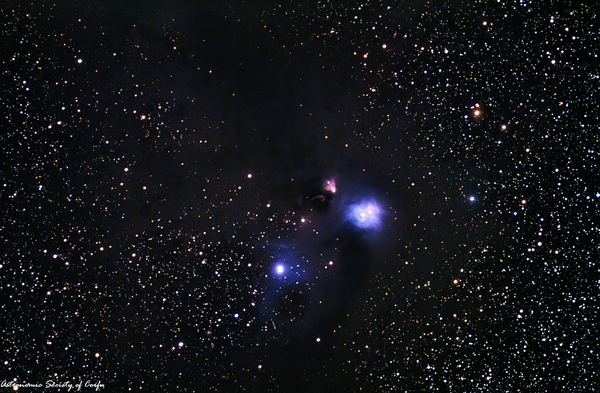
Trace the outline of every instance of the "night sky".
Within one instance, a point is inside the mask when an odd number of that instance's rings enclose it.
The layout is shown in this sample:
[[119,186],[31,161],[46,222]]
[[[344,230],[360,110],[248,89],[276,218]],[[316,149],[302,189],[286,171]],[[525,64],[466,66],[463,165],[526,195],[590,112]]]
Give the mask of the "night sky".
[[[268,392],[427,392],[591,392],[600,390],[600,23],[595,2],[510,0],[448,1],[234,1],[72,1],[46,2],[7,1],[0,6],[0,166],[0,298],[0,391],[10,391],[15,384],[101,382],[103,391]],[[19,391],[68,391],[56,386]]]

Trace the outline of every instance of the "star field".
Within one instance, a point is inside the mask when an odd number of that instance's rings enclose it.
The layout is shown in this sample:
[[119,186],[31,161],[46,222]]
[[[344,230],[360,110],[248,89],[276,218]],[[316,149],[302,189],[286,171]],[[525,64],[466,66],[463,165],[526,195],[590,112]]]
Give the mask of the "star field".
[[599,390],[600,196],[600,27],[597,4],[584,2],[462,1],[269,2],[208,0],[194,5],[182,2],[10,2],[0,8],[1,124],[0,292],[3,297],[0,322],[0,380],[3,389],[46,382],[103,383],[105,391],[266,392],[401,392],[546,391],[591,392]]

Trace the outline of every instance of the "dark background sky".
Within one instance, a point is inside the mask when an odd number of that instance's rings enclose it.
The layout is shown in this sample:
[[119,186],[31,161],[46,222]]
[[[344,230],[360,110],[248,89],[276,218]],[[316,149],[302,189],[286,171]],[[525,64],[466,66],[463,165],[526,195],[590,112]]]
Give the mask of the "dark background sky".
[[[598,318],[599,144],[598,94],[600,87],[598,6],[577,2],[480,1],[310,2],[228,1],[60,2],[54,4],[10,2],[0,7],[0,73],[2,202],[0,284],[2,296],[0,381],[30,383],[95,381],[105,384],[105,391],[329,391],[591,391],[598,388]],[[352,212],[367,201],[375,207],[374,224],[365,228]],[[336,192],[325,190],[328,181],[335,182]]]

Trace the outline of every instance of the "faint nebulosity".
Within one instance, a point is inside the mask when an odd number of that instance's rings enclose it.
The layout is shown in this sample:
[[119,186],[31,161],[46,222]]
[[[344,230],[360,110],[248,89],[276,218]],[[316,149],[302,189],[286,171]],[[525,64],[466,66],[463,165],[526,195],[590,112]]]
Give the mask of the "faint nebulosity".
[[1,168],[0,287],[2,295],[0,380],[10,384],[93,381],[105,384],[104,391],[259,392],[476,392],[591,392],[600,389],[599,269],[600,225],[600,25],[595,2],[505,0],[272,2],[253,0],[138,2],[63,0],[56,2],[8,2],[0,7],[1,102]]

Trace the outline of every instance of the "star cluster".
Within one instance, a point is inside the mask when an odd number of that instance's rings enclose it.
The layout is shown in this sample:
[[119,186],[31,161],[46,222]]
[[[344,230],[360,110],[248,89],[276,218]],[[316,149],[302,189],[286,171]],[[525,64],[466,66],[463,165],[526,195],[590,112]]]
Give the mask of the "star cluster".
[[0,289],[2,300],[0,383],[101,382],[108,391],[255,391],[259,392],[440,391],[595,391],[599,390],[600,193],[600,88],[598,7],[581,2],[467,1],[268,2],[209,0],[192,4],[62,1],[47,4],[11,2],[1,8],[2,122]]

